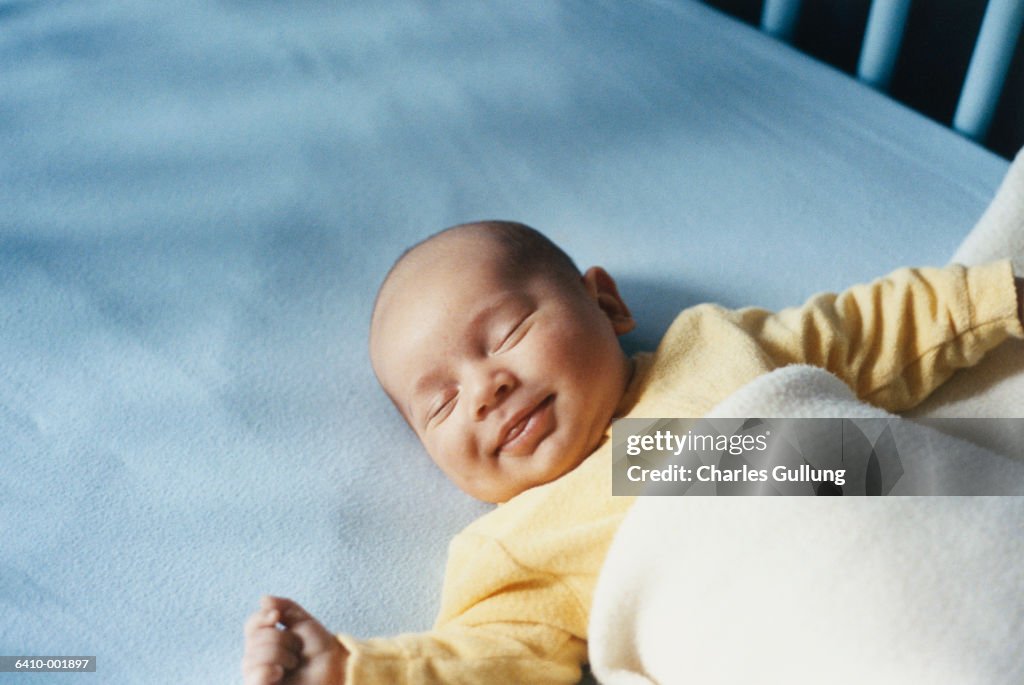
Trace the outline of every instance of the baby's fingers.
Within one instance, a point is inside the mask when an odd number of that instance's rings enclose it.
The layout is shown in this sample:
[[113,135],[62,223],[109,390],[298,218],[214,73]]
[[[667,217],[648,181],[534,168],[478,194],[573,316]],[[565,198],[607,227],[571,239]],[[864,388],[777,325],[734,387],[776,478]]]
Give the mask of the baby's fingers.
[[337,651],[340,647],[337,639],[317,620],[300,605],[290,599],[266,595],[261,598],[261,603],[264,609],[269,611],[278,610],[280,615],[279,621],[293,631],[301,638],[303,645],[302,653],[309,658],[320,653]]
[[254,653],[248,651],[243,657],[241,666],[243,674],[247,674],[252,671],[266,670],[265,667],[271,667],[270,671],[282,674],[296,668],[299,664],[299,656],[278,646],[268,646],[266,650]]
[[302,640],[295,633],[286,630],[282,631],[274,628],[265,628],[251,634],[246,638],[245,647],[246,654],[272,655],[272,659],[288,668],[295,667],[290,658],[285,659],[285,655],[293,655],[297,657],[302,651]]
[[313,617],[299,604],[288,598],[265,595],[261,597],[261,606],[264,611],[273,612],[277,612],[277,620],[290,627],[297,623],[313,619]]
[[284,673],[299,666],[299,653],[301,649],[301,642],[294,634],[272,628],[265,628],[254,633],[246,639],[245,648],[241,666],[247,685],[251,679],[256,683],[273,683],[280,679]]
[[283,678],[284,672],[283,668],[279,665],[275,664],[258,664],[250,667],[243,667],[243,679],[244,685],[272,685],[278,682]]
[[280,612],[276,609],[268,609],[264,608],[257,611],[249,616],[244,625],[244,635],[248,637],[261,629],[274,627],[280,619]]

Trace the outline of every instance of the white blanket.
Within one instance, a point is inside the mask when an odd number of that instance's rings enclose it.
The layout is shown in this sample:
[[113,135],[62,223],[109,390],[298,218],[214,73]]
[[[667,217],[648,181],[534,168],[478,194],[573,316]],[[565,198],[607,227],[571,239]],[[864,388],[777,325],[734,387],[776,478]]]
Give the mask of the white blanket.
[[[593,674],[605,685],[696,683],[1021,683],[1024,673],[1024,497],[809,498],[793,497],[641,497],[628,515],[613,544],[600,577],[591,616],[590,645]],[[885,413],[856,401],[839,379],[811,367],[789,367],[756,380],[714,408],[714,416],[784,416],[883,417]],[[1019,416],[1024,408],[1024,345],[1008,343],[968,373],[961,372],[913,414],[922,417]],[[1012,255],[1019,274],[1024,264],[1024,154],[1016,159],[992,204],[952,259],[969,264]],[[983,488],[998,480],[1010,490],[1021,489],[1024,464],[997,456],[1021,447],[1001,435],[969,434],[941,437],[948,459],[944,472]],[[936,439],[930,429],[920,428],[922,442]]]

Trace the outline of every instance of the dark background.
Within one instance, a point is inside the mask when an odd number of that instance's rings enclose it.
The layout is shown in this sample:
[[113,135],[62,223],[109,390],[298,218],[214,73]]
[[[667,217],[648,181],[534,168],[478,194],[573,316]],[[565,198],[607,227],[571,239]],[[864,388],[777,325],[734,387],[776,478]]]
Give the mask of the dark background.
[[[889,94],[899,101],[948,126],[952,121],[962,85],[984,13],[987,0],[916,0],[912,4]],[[870,7],[870,0],[804,0],[794,42],[795,47],[852,75],[855,71]],[[982,143],[990,150],[1009,159],[1024,145],[1024,41],[1019,39],[990,131]],[[708,4],[754,25],[759,25],[764,0],[705,0]]]

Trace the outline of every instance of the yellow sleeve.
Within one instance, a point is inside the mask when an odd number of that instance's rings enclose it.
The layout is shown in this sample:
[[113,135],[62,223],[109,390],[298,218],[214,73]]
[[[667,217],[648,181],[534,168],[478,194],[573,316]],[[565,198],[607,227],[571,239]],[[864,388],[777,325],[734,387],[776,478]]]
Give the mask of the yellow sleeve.
[[578,627],[585,626],[586,613],[573,593],[559,577],[523,567],[495,540],[462,534],[452,542],[439,620],[431,632],[360,641],[343,634],[337,636],[349,653],[345,685],[409,685],[502,683],[573,684],[579,681],[587,647]]
[[1009,260],[975,267],[953,265],[943,268],[901,269],[873,283],[856,286],[840,294],[821,294],[813,297],[802,307],[787,309],[775,314],[754,308],[737,311],[741,325],[754,335],[776,364],[805,363],[824,367],[844,380],[860,398],[891,411],[903,411],[919,403],[958,369],[976,364],[990,350],[1010,336],[1024,337],[1024,330],[1018,318],[1015,285]]
[[528,683],[540,685],[573,685],[581,679],[581,664],[586,656],[586,643],[543,627],[510,623],[470,627],[450,626],[427,633],[399,635],[395,637],[356,641],[345,635],[337,636],[350,653],[344,685],[477,685],[481,683]]

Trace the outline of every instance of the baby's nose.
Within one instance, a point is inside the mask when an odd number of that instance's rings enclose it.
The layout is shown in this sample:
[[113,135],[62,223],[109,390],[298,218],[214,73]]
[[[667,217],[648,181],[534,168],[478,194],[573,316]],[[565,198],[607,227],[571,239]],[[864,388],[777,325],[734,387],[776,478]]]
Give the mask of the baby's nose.
[[515,377],[504,371],[498,371],[482,379],[479,393],[475,404],[475,419],[481,420],[488,416],[489,412],[501,404],[514,389],[516,385]]

